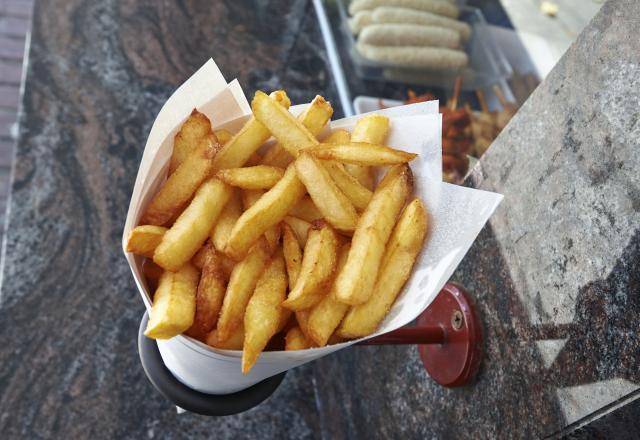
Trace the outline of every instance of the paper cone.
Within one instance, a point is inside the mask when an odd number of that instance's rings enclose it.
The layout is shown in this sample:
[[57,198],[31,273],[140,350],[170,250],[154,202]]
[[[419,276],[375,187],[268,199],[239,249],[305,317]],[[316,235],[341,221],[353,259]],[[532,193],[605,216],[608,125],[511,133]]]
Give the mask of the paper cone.
[[[394,330],[412,321],[429,305],[447,281],[502,198],[498,194],[442,183],[441,134],[442,117],[438,113],[438,101],[433,101],[376,111],[391,118],[388,146],[420,154],[411,164],[415,179],[415,195],[422,199],[429,213],[429,231],[425,248],[415,264],[414,271],[394,305],[376,333],[365,339]],[[209,117],[216,129],[225,128],[235,133],[250,116],[251,109],[237,81],[227,84],[213,60],[209,60],[170,97],[157,116],[146,144],[133,192],[123,234],[123,250],[130,230],[137,225],[146,205],[165,179],[173,145],[173,137],[194,107]],[[157,342],[163,361],[176,378],[189,387],[205,393],[224,394],[242,390],[264,379],[354,344],[357,340],[330,346],[297,351],[264,352],[247,376],[241,373],[241,352],[215,349],[183,335]],[[141,268],[142,258],[124,251],[145,306],[150,310],[151,296]],[[358,116],[330,122],[331,128],[353,129]],[[307,105],[291,107],[291,113],[299,113]]]

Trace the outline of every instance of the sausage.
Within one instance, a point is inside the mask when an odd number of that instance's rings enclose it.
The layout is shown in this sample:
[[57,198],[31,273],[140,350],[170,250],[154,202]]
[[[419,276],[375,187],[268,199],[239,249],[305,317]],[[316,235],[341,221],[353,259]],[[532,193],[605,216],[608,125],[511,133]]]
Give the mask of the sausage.
[[468,65],[468,57],[466,53],[462,51],[445,48],[402,46],[375,46],[359,43],[357,45],[358,52],[365,58],[374,61],[402,67],[426,68],[448,70],[455,70],[463,68]]
[[348,20],[349,27],[352,33],[357,35],[364,27],[372,23],[372,11],[359,11],[352,17]]
[[435,26],[450,28],[459,32],[463,41],[468,40],[471,34],[471,28],[467,23],[459,21],[427,12],[404,8],[394,7],[379,7],[374,10],[372,14],[372,19],[374,23],[380,23],[413,24]]
[[454,49],[460,47],[460,36],[458,32],[448,28],[407,24],[373,24],[365,27],[362,30],[359,37],[359,42],[376,46],[419,46],[442,47]]
[[457,18],[459,14],[459,8],[451,3],[440,0],[353,0],[349,7],[349,12],[352,16],[359,11],[366,10],[371,10],[383,6],[400,7],[424,11],[439,15],[453,18]]

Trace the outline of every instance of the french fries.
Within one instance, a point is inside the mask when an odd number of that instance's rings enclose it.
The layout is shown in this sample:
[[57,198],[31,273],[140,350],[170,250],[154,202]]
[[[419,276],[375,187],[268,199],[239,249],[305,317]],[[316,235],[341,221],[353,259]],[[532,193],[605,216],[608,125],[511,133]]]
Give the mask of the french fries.
[[301,350],[306,349],[311,347],[311,345],[299,327],[292,327],[287,333],[285,337],[285,351]]
[[[417,155],[385,146],[390,119],[379,115],[367,115],[358,121],[352,134],[344,130],[335,130],[321,142],[316,139],[333,115],[332,106],[319,95],[297,119],[287,110],[291,104],[284,90],[268,95],[257,91],[252,103],[253,115],[235,135],[224,129],[214,130],[206,117],[194,110],[175,137],[168,179],[153,198],[142,217],[142,224],[130,231],[125,250],[144,256],[143,271],[150,287],[157,285],[146,335],[162,340],[183,333],[218,349],[242,350],[242,373],[249,373],[264,351],[276,346],[270,343],[276,334],[285,331],[285,351],[325,346],[374,333],[402,290],[422,249],[427,231],[427,214],[419,198],[404,206],[413,189],[413,178],[408,163]],[[390,166],[381,182],[375,188],[374,168]],[[272,136],[277,140],[263,155],[257,151]]]
[[358,181],[353,175],[346,171],[343,164],[335,161],[325,161],[323,165],[329,173],[329,174],[338,187],[358,210],[364,210],[371,199],[373,193]]
[[[218,171],[224,169],[241,167],[271,135],[268,129],[258,120],[254,117],[251,117],[239,132],[220,149],[213,162],[213,170]],[[290,105],[290,100],[284,91],[277,91],[268,96],[263,93],[265,99],[274,106],[288,114],[287,110]]]
[[147,280],[155,284],[158,282],[164,271],[162,268],[149,259],[145,259],[142,266],[144,275]]
[[193,266],[186,264],[178,272],[171,272],[165,271],[160,278],[154,297],[149,320],[144,335],[150,338],[157,339],[169,339],[187,330],[193,323],[196,305],[196,292],[199,274]]
[[[219,252],[217,255],[218,257],[218,262],[224,276],[225,281],[229,281],[231,273],[236,264],[234,260]],[[207,254],[209,245],[205,244],[198,251],[191,260],[191,264],[198,269],[201,270],[204,268],[206,253]]]
[[309,336],[308,329],[310,309],[306,309],[302,310],[295,311],[295,318],[299,328],[303,333],[307,339],[307,341],[311,341]]
[[[389,120],[386,116],[378,115],[367,115],[358,120],[351,137],[351,142],[363,142],[373,144],[383,144],[388,134],[389,128]],[[346,170],[356,177],[359,182],[368,189],[373,190],[375,181],[371,168],[358,165],[346,164],[345,166]]]
[[207,245],[205,244],[200,248],[192,258],[190,262],[193,266],[200,270],[204,267],[204,262],[207,250]]
[[351,140],[351,134],[347,131],[343,129],[338,129],[331,132],[323,141],[323,143],[330,144],[340,144],[349,143]]
[[219,148],[219,144],[214,134],[210,134],[203,138],[197,146],[169,177],[160,190],[154,197],[148,205],[142,218],[142,222],[153,225],[165,225],[178,214],[180,209],[186,205],[201,184],[213,173],[213,160]]
[[[319,346],[325,346],[347,312],[349,306],[340,302],[336,298],[336,284],[334,283],[328,294],[310,310],[306,320],[306,329],[303,329],[304,333]],[[346,263],[350,247],[350,243],[345,243],[340,250],[336,271],[338,272],[343,268]]]
[[143,226],[138,226],[132,230],[128,238],[126,250],[132,253],[152,258],[156,247],[158,246],[167,230],[167,228],[151,225],[141,225]]
[[230,337],[235,329],[243,323],[246,306],[266,265],[270,255],[269,249],[266,239],[262,238],[257,241],[248,254],[245,259],[236,264],[232,272],[224,299],[218,322],[217,331],[217,336],[218,340],[223,342]]
[[222,268],[221,257],[217,254],[215,249],[210,243],[205,246],[205,252],[204,261],[196,295],[196,308],[193,323],[186,333],[188,335],[199,340],[204,341],[207,334],[215,328],[226,289],[226,279]]
[[407,197],[413,188],[413,180],[410,168],[406,165],[398,165],[389,170],[375,192],[369,205],[362,215],[352,239],[352,243],[346,264],[338,274],[336,280],[336,299],[343,303],[351,305],[361,304],[367,301],[371,296],[386,244],[394,226],[397,218],[405,203]]
[[220,145],[224,145],[228,143],[228,141],[232,139],[233,135],[232,133],[225,129],[218,129],[220,130],[215,130],[214,133],[216,136]]
[[217,255],[221,256],[220,257],[220,262],[223,273],[226,281],[229,281],[234,268],[235,268],[236,262],[227,256],[221,253]]
[[315,205],[310,197],[306,195],[295,205],[290,209],[289,214],[291,216],[296,217],[310,223],[323,217],[322,213],[318,209]]
[[302,152],[297,159],[295,163],[295,168],[300,181],[302,181],[313,201],[328,222],[332,224],[337,230],[348,232],[354,230],[358,220],[358,216],[355,208],[351,202],[338,187],[331,177],[329,173],[316,158],[306,152]]
[[173,173],[178,167],[192,152],[207,135],[211,133],[212,129],[210,120],[203,114],[194,109],[191,114],[183,124],[174,138],[174,145],[172,155],[170,161],[169,174]]
[[306,244],[308,236],[308,232],[311,227],[311,223],[301,219],[291,216],[287,216],[283,218],[283,222],[290,226],[295,233],[301,247],[303,248]]
[[416,158],[417,154],[394,149],[383,145],[379,145],[364,143],[351,142],[344,144],[322,144],[309,150],[311,154],[320,159],[328,160],[332,160],[343,163],[367,166],[375,166],[394,165],[408,162]]
[[284,223],[282,227],[283,233],[282,237],[283,241],[282,245],[283,249],[284,258],[286,266],[290,288],[295,285],[301,268],[302,258],[302,252],[300,244],[293,230],[289,224]]
[[295,158],[301,149],[317,145],[319,143],[315,137],[301,122],[297,120],[284,108],[275,104],[264,92],[257,91],[251,105],[255,118],[263,124],[286,150]]
[[387,246],[373,294],[367,302],[351,308],[342,322],[338,331],[339,335],[346,338],[359,338],[375,332],[381,322],[390,309],[400,291],[410,275],[413,266],[422,248],[427,231],[428,222],[425,208],[419,199],[414,199],[404,210],[395,227]]
[[220,252],[224,252],[230,233],[233,227],[242,213],[243,209],[242,202],[238,190],[233,190],[231,195],[211,232],[210,239],[216,249]]
[[221,211],[231,195],[231,188],[213,177],[201,185],[193,199],[189,205],[163,237],[161,242],[155,250],[153,258],[158,265],[169,271],[176,271],[194,256],[206,240]]
[[227,350],[242,350],[244,342],[244,328],[242,324],[234,330],[229,338],[224,341],[220,341],[218,338],[217,330],[211,331],[207,336],[205,341],[207,345],[215,348]]
[[244,320],[245,335],[243,348],[242,367],[243,374],[247,374],[255,363],[271,338],[277,333],[282,317],[286,315],[285,311],[280,305],[286,297],[287,279],[285,268],[285,263],[282,252],[278,251],[268,264],[257,283],[255,290],[247,305]]
[[[330,104],[322,96],[317,95],[306,109],[298,118],[301,124],[308,129],[311,134],[316,136],[321,132],[323,128],[331,118],[333,110]],[[276,143],[268,150],[263,159],[264,164],[278,167],[285,168],[295,159],[281,144]]]
[[306,191],[304,186],[298,178],[295,168],[290,166],[281,180],[270,190],[266,193],[254,204],[242,214],[234,226],[225,249],[225,253],[237,261],[242,259],[252,244],[268,229],[276,225],[286,216],[288,212],[304,195]]
[[309,234],[302,261],[300,271],[295,284],[282,306],[294,311],[306,309],[317,303],[328,292],[324,289],[333,276],[336,264],[339,239],[336,233],[330,225],[321,223],[313,226]]
[[241,168],[233,168],[222,170],[217,172],[216,177],[229,185],[245,189],[270,189],[284,176],[284,169],[265,165],[258,165],[256,166]]
[[[275,250],[280,239],[281,233],[280,225],[276,224],[265,230],[264,235],[271,251]],[[247,210],[252,206],[265,194],[265,190],[242,190],[243,197],[242,197],[244,209]]]
[[[368,188],[360,183],[356,177],[345,169],[345,165],[335,161],[324,161],[323,164],[340,190],[342,191],[358,210],[363,210],[371,199],[372,193]],[[339,129],[334,131],[324,140],[323,144],[349,144],[351,135],[348,131]]]

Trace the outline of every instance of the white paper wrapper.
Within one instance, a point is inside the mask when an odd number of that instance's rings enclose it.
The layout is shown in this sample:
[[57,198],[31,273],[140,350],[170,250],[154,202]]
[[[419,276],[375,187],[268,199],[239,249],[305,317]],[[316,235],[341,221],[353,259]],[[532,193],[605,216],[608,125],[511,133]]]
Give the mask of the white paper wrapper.
[[[388,140],[390,146],[417,153],[420,157],[411,163],[416,185],[415,194],[423,200],[429,212],[429,233],[425,248],[415,265],[413,274],[390,312],[374,336],[394,330],[412,321],[429,305],[447,281],[488,219],[502,199],[502,195],[443,183],[441,172],[441,117],[438,113],[438,103],[435,101],[376,111],[391,118],[391,128]],[[137,225],[144,208],[166,177],[175,134],[194,107],[208,116],[216,128],[226,128],[235,133],[248,118],[252,111],[237,81],[227,84],[213,60],[209,60],[170,97],[157,116],[147,141],[134,188],[123,234],[123,250],[131,229]],[[168,369],[182,382],[192,388],[205,393],[224,394],[244,389],[264,379],[352,345],[355,341],[319,348],[290,352],[264,352],[249,374],[245,376],[241,372],[241,352],[215,349],[186,336],[179,336],[165,341],[158,341],[159,350]],[[150,309],[150,293],[141,271],[142,258],[125,252],[145,306]],[[331,122],[331,128],[353,129],[358,116]],[[300,113],[306,105],[292,107],[292,113]]]

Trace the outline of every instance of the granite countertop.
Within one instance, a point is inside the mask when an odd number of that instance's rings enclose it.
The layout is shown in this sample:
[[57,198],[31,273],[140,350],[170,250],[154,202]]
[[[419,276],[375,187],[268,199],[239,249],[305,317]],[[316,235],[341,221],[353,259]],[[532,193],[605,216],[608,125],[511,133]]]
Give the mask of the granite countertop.
[[248,94],[258,89],[285,88],[294,103],[309,102],[317,92],[337,103],[312,5],[306,1],[272,1],[168,2],[128,0],[36,1],[13,181],[0,310],[0,430],[2,438],[181,438],[215,434],[217,438],[233,438],[243,432],[272,438],[284,433],[303,439],[321,432],[311,366],[292,371],[271,401],[245,414],[216,421],[195,415],[177,415],[174,407],[153,389],[143,373],[137,354],[136,333],[144,309],[120,246],[124,220],[145,141],[155,116],[174,89],[212,56],[229,80],[237,77]]
[[3,438],[376,438],[538,438],[639,397],[638,353],[640,234],[639,119],[640,41],[634,37],[640,6],[632,0],[609,1],[493,145],[466,183],[505,194],[506,198],[453,277],[472,291],[484,320],[485,356],[477,383],[458,389],[443,389],[427,378],[414,347],[362,347],[345,350],[289,372],[277,392],[262,405],[237,416],[213,419],[192,414],[181,414],[149,384],[139,363],[136,344],[137,328],[144,309],[120,247],[123,222],[145,139],[157,112],[174,89],[212,56],[229,79],[237,77],[245,90],[285,88],[295,103],[309,101],[317,92],[338,103],[314,13],[310,1],[271,1],[169,2],[122,0],[59,0],[36,2],[12,188],[0,307],[0,430]]

